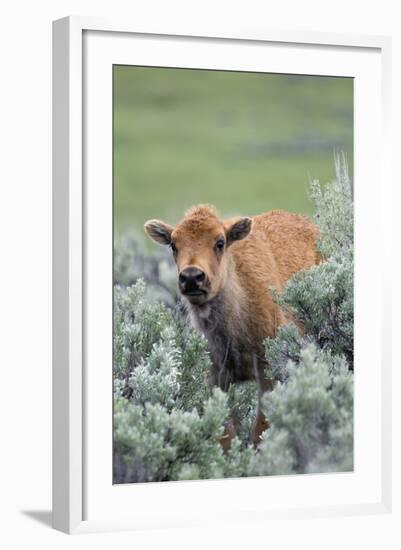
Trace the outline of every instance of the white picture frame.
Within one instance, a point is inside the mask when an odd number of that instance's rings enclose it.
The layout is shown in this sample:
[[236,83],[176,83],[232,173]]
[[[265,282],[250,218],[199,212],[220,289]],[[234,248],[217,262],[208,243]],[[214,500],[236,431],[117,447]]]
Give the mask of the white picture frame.
[[[374,325],[361,332],[360,346],[376,337],[376,346],[365,372],[355,378],[357,388],[369,375],[377,384],[361,393],[356,404],[368,414],[375,412],[372,430],[375,450],[370,458],[372,471],[371,488],[365,487],[368,469],[354,485],[351,476],[357,473],[314,476],[297,476],[297,485],[283,477],[268,480],[271,495],[293,490],[291,507],[277,497],[266,505],[259,499],[249,508],[235,505],[235,495],[239,493],[248,499],[265,480],[258,479],[142,484],[120,488],[112,494],[101,488],[111,484],[112,474],[106,474],[109,464],[107,444],[111,455],[110,400],[102,410],[101,399],[107,390],[107,379],[101,374],[95,384],[90,368],[94,326],[91,295],[99,290],[87,274],[96,271],[105,275],[98,284],[105,289],[111,280],[108,258],[94,252],[93,232],[98,230],[99,240],[111,251],[112,226],[108,223],[99,224],[97,212],[106,213],[106,221],[111,220],[110,166],[92,162],[95,157],[108,160],[111,138],[110,114],[103,110],[109,99],[107,90],[89,103],[86,88],[89,79],[109,78],[102,64],[129,61],[138,51],[138,42],[131,48],[129,40],[140,40],[142,64],[167,66],[175,59],[174,66],[210,67],[210,59],[202,65],[203,50],[218,57],[221,49],[236,49],[235,68],[249,69],[258,57],[241,56],[241,48],[255,45],[261,49],[267,47],[305,53],[302,70],[300,56],[290,56],[287,67],[299,72],[316,63],[308,74],[334,74],[374,79],[373,91],[355,105],[361,145],[356,156],[356,178],[378,178],[381,203],[376,215],[376,235],[369,222],[368,210],[375,205],[368,190],[360,193],[355,233],[373,245],[389,230],[386,214],[391,198],[389,149],[390,39],[385,37],[342,35],[257,29],[249,30],[178,28],[146,28],[127,22],[69,17],[54,22],[53,33],[53,492],[53,527],[67,533],[191,524],[212,521],[215,508],[205,502],[216,501],[216,507],[228,502],[228,508],[218,521],[264,521],[269,517],[310,517],[314,515],[345,515],[389,512],[391,504],[391,363],[388,327],[390,296],[385,292],[390,253],[385,244],[381,249],[381,264],[370,270],[368,258],[361,257],[355,271],[361,294],[369,291],[366,268],[374,288],[373,312],[378,314]],[[98,309],[106,322],[95,326],[98,334],[108,334],[109,303]],[[118,502],[132,502],[141,503],[136,513],[120,514]],[[95,177],[104,178],[98,197],[85,182]],[[178,40],[181,45],[197,44],[186,61],[179,55]],[[374,104],[370,126],[362,115],[365,100]],[[95,408],[107,435],[94,433],[93,418]],[[318,496],[325,482],[329,493],[335,485],[342,488],[328,500]],[[99,140],[92,151],[91,129],[95,119]],[[366,153],[378,144],[379,148],[374,166]],[[326,68],[320,49],[333,58]],[[360,320],[369,314],[360,300]],[[189,511],[195,495],[200,507]],[[313,53],[315,60],[307,61],[307,52]],[[166,512],[166,501],[174,504]],[[98,512],[88,515],[88,500],[89,508]],[[204,518],[198,515],[203,506]],[[379,133],[371,137],[372,128]],[[161,39],[166,48],[159,48]],[[344,496],[349,486],[349,498]],[[305,493],[312,495],[308,502]]]

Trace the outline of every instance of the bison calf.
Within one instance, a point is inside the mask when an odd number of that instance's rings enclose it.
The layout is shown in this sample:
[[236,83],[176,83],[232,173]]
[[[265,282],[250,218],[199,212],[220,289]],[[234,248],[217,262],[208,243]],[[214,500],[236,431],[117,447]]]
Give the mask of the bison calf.
[[[317,264],[320,260],[316,247],[318,229],[309,219],[301,215],[280,211],[273,211],[252,217],[239,217],[222,221],[213,206],[200,205],[190,209],[175,228],[158,220],[150,220],[145,225],[145,230],[154,241],[171,247],[178,270],[178,285],[186,303],[192,325],[204,334],[207,340],[213,366],[209,376],[209,386],[218,386],[226,392],[230,384],[252,379],[257,381],[260,396],[272,387],[273,381],[266,379],[263,342],[266,337],[274,337],[279,326],[290,320],[274,301],[271,294],[271,287],[281,292],[287,280],[297,271]],[[267,423],[259,407],[253,428],[252,439],[256,444]],[[222,445],[228,447],[234,432],[232,425],[227,427],[226,436],[222,438]]]

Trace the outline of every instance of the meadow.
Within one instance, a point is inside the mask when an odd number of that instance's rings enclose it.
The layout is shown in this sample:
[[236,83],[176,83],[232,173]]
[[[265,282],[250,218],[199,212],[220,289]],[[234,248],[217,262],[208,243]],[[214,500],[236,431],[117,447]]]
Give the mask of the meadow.
[[353,80],[348,78],[320,77],[120,66],[114,66],[114,214],[116,234],[130,227],[140,228],[148,218],[161,218],[174,224],[186,208],[196,203],[213,203],[224,214],[238,213],[251,215],[272,209],[280,208],[295,212],[311,214],[313,210],[307,191],[309,180],[314,178],[326,183],[334,178],[334,152],[342,149],[347,155],[350,174],[352,178]]

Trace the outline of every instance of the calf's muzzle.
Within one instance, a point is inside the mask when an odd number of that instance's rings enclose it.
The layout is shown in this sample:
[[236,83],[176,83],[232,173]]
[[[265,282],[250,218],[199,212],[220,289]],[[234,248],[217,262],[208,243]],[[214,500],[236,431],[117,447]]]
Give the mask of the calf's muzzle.
[[199,297],[204,296],[207,292],[205,288],[206,280],[206,276],[204,272],[199,269],[195,267],[187,267],[180,272],[178,277],[179,281],[179,287],[181,292],[190,299],[192,297]]

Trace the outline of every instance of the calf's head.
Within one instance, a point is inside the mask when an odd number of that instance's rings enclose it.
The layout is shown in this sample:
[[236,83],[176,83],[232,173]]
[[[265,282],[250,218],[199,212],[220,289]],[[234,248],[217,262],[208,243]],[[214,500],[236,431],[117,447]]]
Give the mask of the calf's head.
[[170,246],[178,269],[178,285],[182,294],[194,305],[202,305],[216,296],[225,284],[228,276],[228,262],[229,248],[233,243],[246,237],[251,229],[251,219],[246,217],[224,222],[220,220],[216,211],[212,206],[200,205],[189,210],[175,228],[170,225],[158,220],[149,220],[145,225],[145,231],[157,243]]

